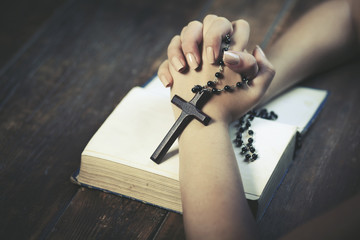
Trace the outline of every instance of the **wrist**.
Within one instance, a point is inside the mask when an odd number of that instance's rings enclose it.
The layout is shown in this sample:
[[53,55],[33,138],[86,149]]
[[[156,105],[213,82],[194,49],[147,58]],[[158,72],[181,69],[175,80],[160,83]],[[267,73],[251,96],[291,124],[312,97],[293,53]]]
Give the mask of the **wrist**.
[[206,126],[194,119],[189,124],[185,129],[179,138],[179,144],[182,145],[183,143],[190,144],[197,144],[202,143],[200,144],[210,141],[214,141],[210,139],[214,139],[218,138],[216,136],[220,134],[224,135],[224,133],[228,134],[228,130],[229,124],[227,121],[217,120],[212,119],[209,124],[209,125]]

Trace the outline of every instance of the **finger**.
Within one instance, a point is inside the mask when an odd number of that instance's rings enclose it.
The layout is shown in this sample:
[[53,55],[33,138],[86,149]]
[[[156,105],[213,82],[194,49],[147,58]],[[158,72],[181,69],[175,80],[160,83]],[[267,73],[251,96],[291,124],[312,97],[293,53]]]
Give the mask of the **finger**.
[[193,21],[189,23],[187,27],[183,28],[183,30],[180,35],[182,51],[186,58],[188,64],[192,69],[196,69],[199,65],[201,62],[201,58],[199,48],[202,42],[202,37],[203,26],[201,22],[197,21]]
[[160,80],[165,87],[170,87],[173,83],[173,79],[171,73],[170,75],[169,66],[169,61],[167,60],[165,60],[160,66],[158,70],[158,75]]
[[252,79],[257,75],[258,71],[258,67],[257,62],[254,56],[248,53],[243,52],[231,51],[225,51],[224,54],[223,60],[226,66],[227,66],[234,71],[241,74],[247,78]]
[[233,28],[231,22],[227,20],[228,19],[221,17],[217,17],[215,18],[212,16],[204,20],[204,49],[206,53],[206,58],[209,63],[215,63],[216,59],[218,59],[218,58],[220,54],[220,49],[222,41],[226,34],[230,34],[231,35],[233,31]]
[[181,47],[181,40],[179,35],[175,35],[171,40],[167,50],[168,58],[170,62],[174,67],[177,71],[181,71],[185,69],[186,63]]
[[265,92],[270,84],[272,80],[275,75],[275,70],[273,66],[266,57],[264,53],[260,47],[258,46],[257,45],[253,52],[253,56],[254,56],[257,62],[259,69],[259,71],[257,75],[252,81],[252,83],[259,92],[259,96],[262,96]]
[[241,19],[233,22],[232,23],[233,29],[233,33],[231,37],[231,49],[237,51],[243,51],[246,47],[248,43],[250,32],[250,26],[248,22],[244,20]]

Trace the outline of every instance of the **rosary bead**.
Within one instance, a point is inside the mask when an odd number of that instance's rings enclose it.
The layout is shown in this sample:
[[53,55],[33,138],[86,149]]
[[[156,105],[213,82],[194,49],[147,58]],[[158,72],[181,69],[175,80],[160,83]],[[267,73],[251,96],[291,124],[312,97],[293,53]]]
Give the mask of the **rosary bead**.
[[253,160],[255,160],[259,157],[258,156],[257,154],[253,154],[252,157]]
[[248,141],[249,143],[253,143],[253,138],[249,138]]
[[246,147],[242,147],[242,152],[247,152],[248,150],[248,148]]
[[223,76],[220,72],[216,72],[215,75],[216,78],[222,78]]
[[241,82],[237,82],[236,85],[239,89],[240,88],[243,86]]
[[215,86],[215,82],[213,81],[208,81],[207,84],[207,86],[212,87],[214,87]]
[[249,149],[251,153],[254,153],[255,152],[255,148],[254,147],[250,147]]
[[244,131],[244,128],[240,127],[238,131],[241,133],[245,132]]
[[225,47],[221,50],[226,51],[228,51],[229,48],[227,47]]
[[198,85],[196,85],[192,88],[192,92],[195,93],[196,93],[202,90],[202,86]]
[[217,94],[218,94],[222,91],[220,91],[216,88],[212,88],[212,93]]
[[219,60],[219,64],[220,66],[224,66],[225,65],[223,61],[224,60]]
[[248,160],[252,157],[251,156],[250,154],[246,154],[245,156],[246,160]]
[[224,88],[225,91],[230,92],[232,91],[232,88],[228,85],[227,84]]
[[248,133],[249,135],[253,135],[255,133],[251,130],[249,130]]

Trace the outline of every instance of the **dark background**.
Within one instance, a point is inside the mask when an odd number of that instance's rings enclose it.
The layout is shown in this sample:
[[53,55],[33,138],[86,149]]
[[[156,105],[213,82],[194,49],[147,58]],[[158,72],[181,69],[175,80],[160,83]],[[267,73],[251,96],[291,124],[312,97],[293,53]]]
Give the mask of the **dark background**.
[[[75,1],[55,0],[51,1],[37,0],[32,1],[16,0],[0,2],[0,217],[0,236],[7,239],[184,239],[184,233],[181,215],[128,199],[76,186],[70,182],[69,177],[80,165],[80,155],[86,144],[108,115],[131,88],[144,83],[155,74],[159,65],[166,58],[166,48],[172,36],[179,33],[184,25],[193,19],[202,20],[207,13],[223,15],[231,20],[243,18],[249,21],[252,29],[249,49],[260,43],[265,49],[302,14],[320,1],[278,0],[261,1],[257,0],[167,1],[163,0],[147,1],[143,0],[109,1],[91,0]],[[302,149],[298,153],[288,174],[258,226],[262,239],[275,239],[307,221],[329,210],[358,193],[360,189],[359,178],[360,163],[359,158],[360,114],[358,110],[359,97],[359,60],[355,59],[343,65],[308,79],[301,85],[329,90],[331,94],[317,120],[305,137]]]

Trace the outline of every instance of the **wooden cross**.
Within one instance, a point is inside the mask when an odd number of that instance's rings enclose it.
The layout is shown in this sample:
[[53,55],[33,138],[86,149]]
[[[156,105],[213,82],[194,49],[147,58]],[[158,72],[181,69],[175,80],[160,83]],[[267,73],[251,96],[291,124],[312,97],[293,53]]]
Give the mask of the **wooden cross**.
[[174,142],[179,136],[185,128],[191,121],[191,120],[195,118],[206,126],[210,123],[211,118],[200,110],[207,101],[211,98],[212,94],[209,90],[202,90],[204,91],[197,92],[195,96],[188,102],[187,102],[180,97],[176,95],[172,98],[171,102],[183,110],[182,111],[179,117],[169,131],[157,148],[150,158],[156,163],[159,164],[162,159],[170,148]]

